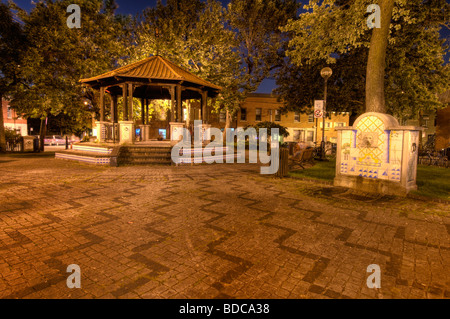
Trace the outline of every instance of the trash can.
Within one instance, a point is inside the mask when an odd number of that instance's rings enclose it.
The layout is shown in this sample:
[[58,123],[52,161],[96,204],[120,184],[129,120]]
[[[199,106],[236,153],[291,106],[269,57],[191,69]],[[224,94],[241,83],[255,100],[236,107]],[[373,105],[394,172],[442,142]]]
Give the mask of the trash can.
[[279,168],[275,176],[281,178],[287,176],[289,172],[289,148],[284,147],[280,147],[279,152]]
[[23,136],[23,144],[22,151],[25,152],[34,152],[35,150],[34,142],[35,138],[34,136]]
[[40,141],[39,137],[35,136],[34,139],[33,144],[34,152],[40,152]]

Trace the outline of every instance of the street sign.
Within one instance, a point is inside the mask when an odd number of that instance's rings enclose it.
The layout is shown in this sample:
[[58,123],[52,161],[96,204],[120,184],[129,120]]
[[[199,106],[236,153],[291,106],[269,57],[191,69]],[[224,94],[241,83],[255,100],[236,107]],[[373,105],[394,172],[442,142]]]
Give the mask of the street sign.
[[318,110],[317,109],[314,113],[314,117],[317,118],[322,118],[323,116],[323,115],[322,111]]
[[322,118],[323,116],[323,109],[324,101],[322,100],[315,100],[314,103],[314,117],[317,118]]

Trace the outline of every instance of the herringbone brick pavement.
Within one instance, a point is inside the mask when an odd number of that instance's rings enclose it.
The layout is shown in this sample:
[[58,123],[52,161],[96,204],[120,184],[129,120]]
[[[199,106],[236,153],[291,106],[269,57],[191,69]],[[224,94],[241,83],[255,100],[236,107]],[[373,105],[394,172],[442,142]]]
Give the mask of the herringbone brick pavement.
[[[389,196],[375,196],[339,188],[290,179],[280,179],[259,175],[259,166],[251,164],[224,164],[172,167],[157,166],[97,167],[39,156],[1,156],[0,161],[0,298],[301,298],[450,298],[450,219],[448,205]],[[371,289],[366,286],[369,264],[378,264],[381,269],[381,289]],[[81,269],[81,288],[68,288],[66,267],[76,263]]]

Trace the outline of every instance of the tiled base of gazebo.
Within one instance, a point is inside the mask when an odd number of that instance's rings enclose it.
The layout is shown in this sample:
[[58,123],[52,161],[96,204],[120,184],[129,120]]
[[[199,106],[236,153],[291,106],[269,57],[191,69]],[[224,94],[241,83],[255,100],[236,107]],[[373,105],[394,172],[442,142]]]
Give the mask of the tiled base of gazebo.
[[144,142],[137,142],[132,145],[123,145],[111,144],[111,145],[92,143],[84,143],[74,144],[72,150],[66,150],[55,152],[55,158],[60,159],[76,161],[90,164],[115,166],[128,165],[152,165],[156,164],[169,165],[192,164],[198,164],[216,162],[232,162],[236,163],[238,159],[246,154],[240,154],[231,150],[227,153],[227,147],[221,147],[204,154],[204,147],[195,149],[193,145],[191,149],[184,157],[182,151],[178,159],[172,160],[171,155],[173,144],[169,141],[146,141]]
[[55,153],[55,158],[60,159],[76,161],[84,163],[102,165],[111,165],[111,157],[113,154],[114,146],[109,146],[99,145],[95,143],[80,143],[73,145],[71,150],[67,150],[59,151]]

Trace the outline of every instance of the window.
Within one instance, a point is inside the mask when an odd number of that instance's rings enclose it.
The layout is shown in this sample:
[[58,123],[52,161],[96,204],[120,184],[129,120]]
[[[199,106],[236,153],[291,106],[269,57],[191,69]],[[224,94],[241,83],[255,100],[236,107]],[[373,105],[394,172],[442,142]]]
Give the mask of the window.
[[7,106],[7,119],[12,119],[12,110],[10,106]]
[[226,122],[226,113],[225,111],[221,111],[219,115],[219,121],[222,122]]
[[241,108],[241,121],[247,121],[247,109],[243,108]]
[[300,113],[299,112],[295,112],[294,115],[294,122],[300,122]]
[[309,142],[314,142],[314,131],[307,131],[306,134],[306,141]]
[[299,130],[294,130],[293,139],[295,141],[301,140],[300,139],[301,131]]
[[345,125],[345,123],[341,122],[336,122],[335,125],[335,127],[344,127]]
[[[332,126],[332,122],[325,122],[325,128],[326,130],[331,128]],[[321,119],[322,121],[318,121],[320,122],[320,128],[324,128],[323,127],[323,119]]]
[[275,121],[281,121],[281,114],[280,110],[275,110]]
[[268,109],[268,111],[269,121],[272,122],[273,121],[272,116],[272,109]]
[[159,135],[163,138],[161,139],[166,139],[166,129],[159,129]]
[[308,122],[310,123],[314,123],[314,114],[312,113],[308,115]]
[[257,121],[261,121],[261,117],[262,109],[260,108],[256,108],[256,115],[255,120]]

